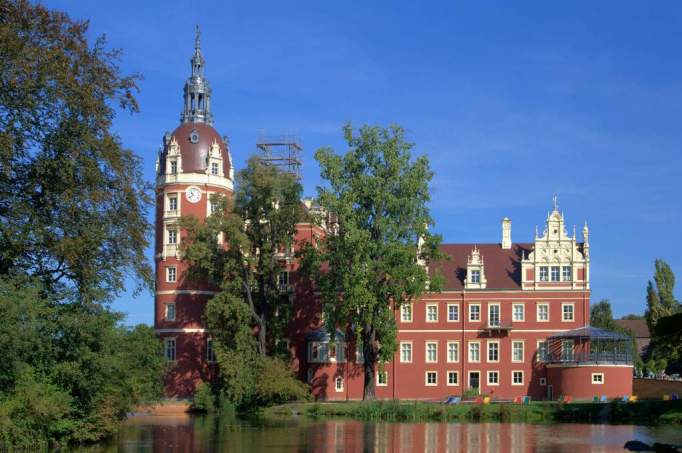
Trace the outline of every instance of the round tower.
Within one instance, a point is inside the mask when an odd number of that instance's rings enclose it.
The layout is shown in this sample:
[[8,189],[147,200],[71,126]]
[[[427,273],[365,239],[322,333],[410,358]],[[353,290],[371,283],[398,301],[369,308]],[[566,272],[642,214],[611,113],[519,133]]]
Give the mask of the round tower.
[[187,396],[192,394],[199,382],[210,378],[215,357],[202,318],[207,300],[215,293],[215,289],[204,283],[191,282],[186,279],[187,267],[181,256],[181,243],[186,234],[178,228],[179,217],[190,215],[203,220],[212,213],[211,194],[231,196],[233,189],[233,168],[228,142],[214,129],[211,108],[211,91],[208,81],[204,76],[204,61],[200,46],[199,31],[197,27],[194,53],[191,59],[191,74],[184,86],[183,107],[179,125],[173,132],[164,134],[163,141],[157,160],[155,261],[156,267],[155,329],[164,342],[164,352],[167,360],[174,363],[166,382],[167,396]]

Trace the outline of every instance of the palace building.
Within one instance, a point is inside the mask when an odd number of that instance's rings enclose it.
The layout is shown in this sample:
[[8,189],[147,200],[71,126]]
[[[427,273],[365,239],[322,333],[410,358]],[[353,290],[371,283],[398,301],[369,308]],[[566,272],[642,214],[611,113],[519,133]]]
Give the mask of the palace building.
[[[527,395],[535,399],[555,399],[560,395],[591,399],[595,395],[620,396],[632,393],[632,364],[629,339],[590,326],[590,244],[587,223],[582,229],[582,241],[578,241],[574,226],[570,235],[555,198],[541,233],[536,229],[532,242],[512,242],[512,222],[507,218],[502,219],[500,243],[444,244],[440,247],[450,260],[429,264],[429,272],[443,275],[445,282],[442,292],[430,293],[396,310],[398,348],[392,360],[377,371],[376,398],[439,400],[472,389],[504,399]],[[155,266],[156,270],[155,329],[164,342],[166,359],[174,363],[165,385],[168,396],[190,397],[199,382],[210,380],[215,371],[215,355],[202,319],[204,306],[217,289],[204,284],[188,281],[179,246],[185,234],[177,226],[180,216],[191,215],[203,219],[212,213],[210,194],[232,195],[234,171],[229,142],[214,129],[209,82],[204,75],[204,62],[197,33],[190,75],[184,86],[184,102],[179,127],[164,136],[157,163]],[[293,306],[287,345],[299,377],[308,381],[317,400],[347,400],[363,398],[362,355],[347,331],[327,332],[321,326],[320,304],[310,286],[299,279],[295,260],[289,258],[284,265],[282,283]],[[303,222],[297,227],[296,242],[310,241],[325,234],[324,227]],[[305,209],[316,209],[312,202],[304,201]]]

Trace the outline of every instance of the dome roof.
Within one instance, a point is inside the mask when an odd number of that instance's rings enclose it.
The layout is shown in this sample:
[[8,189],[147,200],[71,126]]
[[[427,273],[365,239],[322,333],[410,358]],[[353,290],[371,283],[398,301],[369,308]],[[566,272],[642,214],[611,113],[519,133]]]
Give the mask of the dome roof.
[[[211,146],[214,142],[218,144],[221,153],[223,164],[223,174],[229,178],[231,165],[230,158],[226,144],[215,129],[211,126],[202,122],[180,124],[170,135],[175,138],[180,148],[181,160],[181,170],[185,173],[206,173],[208,166],[208,159]],[[164,156],[168,150],[164,149]]]

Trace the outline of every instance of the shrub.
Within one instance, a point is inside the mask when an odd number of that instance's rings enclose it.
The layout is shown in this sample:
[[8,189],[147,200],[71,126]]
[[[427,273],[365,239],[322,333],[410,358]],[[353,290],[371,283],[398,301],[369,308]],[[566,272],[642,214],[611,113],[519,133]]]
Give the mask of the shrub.
[[189,409],[193,412],[206,413],[215,411],[216,407],[216,397],[211,386],[205,383],[201,383],[197,389]]

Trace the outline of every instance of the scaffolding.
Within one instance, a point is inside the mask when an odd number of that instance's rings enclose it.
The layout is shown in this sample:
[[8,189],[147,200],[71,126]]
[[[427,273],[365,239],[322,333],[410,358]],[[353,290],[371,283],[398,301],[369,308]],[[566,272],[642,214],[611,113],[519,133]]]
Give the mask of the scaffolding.
[[298,138],[294,135],[269,136],[261,133],[257,139],[256,145],[263,155],[259,159],[266,165],[270,165],[278,167],[282,171],[293,175],[300,180],[301,176],[301,168],[302,164],[300,154],[302,147]]

